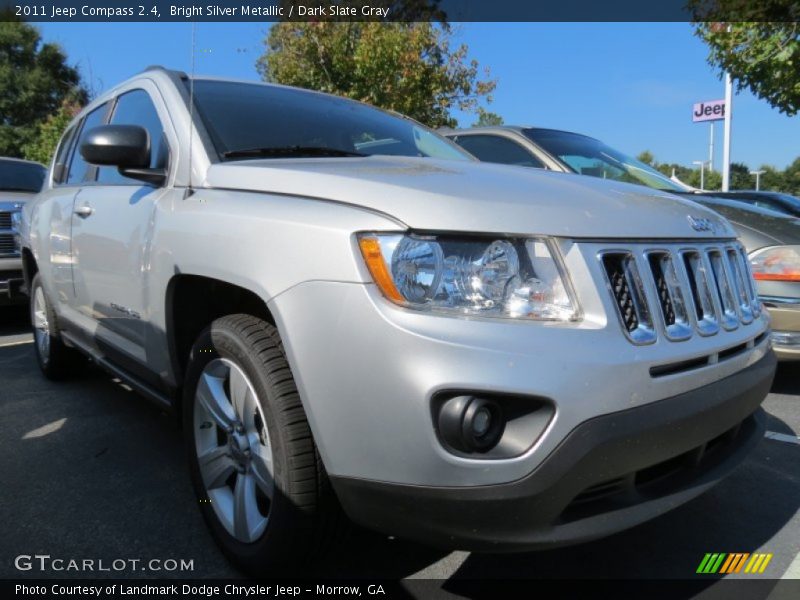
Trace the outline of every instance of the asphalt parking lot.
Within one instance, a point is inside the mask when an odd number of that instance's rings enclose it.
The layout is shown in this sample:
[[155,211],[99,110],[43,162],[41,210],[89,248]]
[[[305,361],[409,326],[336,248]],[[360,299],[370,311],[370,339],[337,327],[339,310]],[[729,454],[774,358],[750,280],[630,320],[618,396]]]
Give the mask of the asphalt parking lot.
[[[191,573],[138,571],[114,573],[118,576],[241,577],[218,551],[200,518],[185,467],[180,434],[173,419],[96,369],[63,384],[51,384],[39,375],[24,311],[0,310],[0,472],[2,479],[0,510],[0,578],[39,577],[86,577],[92,573],[20,571],[14,567],[17,555],[47,554],[53,557],[102,559],[108,563],[117,558],[193,560]],[[774,435],[762,441],[753,455],[732,476],[700,498],[656,520],[607,539],[579,546],[544,552],[507,555],[478,555],[461,552],[446,552],[357,530],[320,565],[318,577],[414,578],[632,578],[692,578],[705,552],[772,552],[768,576],[800,578],[800,444],[800,368],[781,368],[765,407],[770,414],[769,429]]]

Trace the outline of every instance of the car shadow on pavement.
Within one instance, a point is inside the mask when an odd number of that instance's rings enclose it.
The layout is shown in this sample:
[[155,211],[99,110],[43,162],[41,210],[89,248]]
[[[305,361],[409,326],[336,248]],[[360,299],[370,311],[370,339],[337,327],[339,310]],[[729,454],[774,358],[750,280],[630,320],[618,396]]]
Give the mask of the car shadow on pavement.
[[800,395],[800,361],[786,361],[779,364],[771,391],[773,393],[781,394]]
[[22,306],[15,305],[0,307],[0,337],[7,336],[14,336],[31,333],[31,326],[27,306]]

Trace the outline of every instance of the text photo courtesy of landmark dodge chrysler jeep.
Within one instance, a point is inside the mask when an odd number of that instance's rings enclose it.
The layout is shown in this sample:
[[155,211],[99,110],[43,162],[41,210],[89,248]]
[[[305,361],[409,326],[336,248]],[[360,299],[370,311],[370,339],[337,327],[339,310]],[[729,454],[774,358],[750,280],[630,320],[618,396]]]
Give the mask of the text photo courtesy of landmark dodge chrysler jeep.
[[332,537],[340,513],[367,528],[444,547],[492,551],[544,548],[598,538],[651,519],[701,494],[740,463],[764,434],[763,402],[776,369],[767,323],[741,246],[726,219],[692,202],[628,184],[477,162],[452,143],[413,121],[346,99],[288,87],[201,78],[153,67],[96,98],[71,123],[57,150],[44,190],[25,208],[23,251],[39,365],[47,378],[67,376],[77,356],[86,355],[159,405],[181,415],[189,466],[200,509],[216,541],[234,562],[253,574],[304,564]]

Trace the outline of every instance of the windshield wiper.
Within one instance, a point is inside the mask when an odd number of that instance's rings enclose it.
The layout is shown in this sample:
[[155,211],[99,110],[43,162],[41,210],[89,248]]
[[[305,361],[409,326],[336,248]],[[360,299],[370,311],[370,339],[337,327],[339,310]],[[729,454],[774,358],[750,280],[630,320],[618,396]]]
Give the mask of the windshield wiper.
[[251,148],[227,151],[223,153],[223,157],[227,158],[242,157],[351,157],[368,156],[366,154],[333,148],[314,146],[285,146],[283,147],[271,147]]

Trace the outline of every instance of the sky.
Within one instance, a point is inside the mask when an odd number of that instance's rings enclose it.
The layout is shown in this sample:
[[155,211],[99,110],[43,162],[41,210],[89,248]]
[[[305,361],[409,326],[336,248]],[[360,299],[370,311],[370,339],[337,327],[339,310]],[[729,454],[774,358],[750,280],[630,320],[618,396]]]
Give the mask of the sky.
[[[630,155],[649,149],[657,161],[691,166],[692,162],[709,159],[709,123],[691,123],[692,103],[724,98],[724,86],[717,72],[706,63],[707,49],[687,23],[454,23],[455,42],[468,44],[471,55],[499,82],[488,109],[501,115],[507,124],[531,125],[565,129],[591,135]],[[45,40],[59,43],[95,92],[100,92],[154,63],[189,72],[192,67],[192,30],[191,23],[73,23],[37,23]],[[733,97],[731,159],[755,168],[765,164],[782,169],[800,155],[800,116],[786,117],[745,90]],[[263,52],[269,23],[197,23],[195,33],[194,71],[198,74],[258,80],[255,61]],[[720,169],[722,154],[722,121],[715,123],[715,169]],[[461,127],[473,124],[475,115],[455,113]]]

